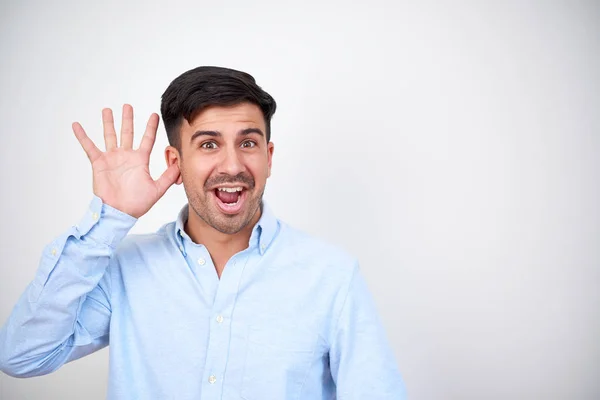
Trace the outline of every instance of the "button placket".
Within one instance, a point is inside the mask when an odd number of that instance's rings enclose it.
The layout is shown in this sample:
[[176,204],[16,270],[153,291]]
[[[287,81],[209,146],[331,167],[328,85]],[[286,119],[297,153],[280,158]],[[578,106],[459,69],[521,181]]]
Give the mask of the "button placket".
[[223,376],[226,372],[227,356],[229,349],[231,334],[230,326],[232,313],[235,306],[235,301],[237,297],[237,291],[244,267],[246,263],[244,257],[251,257],[245,253],[241,255],[239,254],[228,261],[228,263],[218,285],[212,309],[212,321],[210,325],[209,341],[207,349],[207,355],[205,367],[209,375],[205,377],[210,387],[219,386],[222,382]]

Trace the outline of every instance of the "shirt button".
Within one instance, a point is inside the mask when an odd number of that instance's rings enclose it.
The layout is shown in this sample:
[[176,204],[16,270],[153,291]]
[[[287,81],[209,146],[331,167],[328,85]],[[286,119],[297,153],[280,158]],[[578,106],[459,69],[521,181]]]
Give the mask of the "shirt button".
[[201,265],[205,265],[206,262],[205,259],[201,258],[199,259],[198,260],[198,264]]
[[181,245],[180,244],[179,248],[182,253],[184,250],[183,246]]
[[97,212],[93,212],[92,217],[92,219],[96,221],[97,220],[99,219],[99,216]]
[[216,381],[217,380],[215,376],[213,375],[211,375],[208,380],[208,381],[210,384],[214,384]]
[[265,251],[266,247],[266,245],[265,244],[261,245],[262,252],[263,251]]
[[52,256],[55,256],[57,253],[57,251],[54,247],[51,251]]
[[216,318],[216,320],[218,323],[222,323],[224,319],[222,315],[218,315]]

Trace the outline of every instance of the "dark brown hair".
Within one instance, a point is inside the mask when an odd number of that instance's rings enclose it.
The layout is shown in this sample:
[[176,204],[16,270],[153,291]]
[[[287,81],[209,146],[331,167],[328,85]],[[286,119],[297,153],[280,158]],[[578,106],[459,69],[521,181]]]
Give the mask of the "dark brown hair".
[[171,82],[161,98],[161,112],[170,145],[180,150],[180,127],[184,117],[189,123],[205,108],[211,106],[231,106],[246,102],[253,103],[261,109],[264,117],[266,129],[266,141],[270,142],[270,125],[271,119],[276,109],[276,103],[273,97],[259,87],[253,77],[247,73],[227,68],[211,66],[201,66],[185,72]]

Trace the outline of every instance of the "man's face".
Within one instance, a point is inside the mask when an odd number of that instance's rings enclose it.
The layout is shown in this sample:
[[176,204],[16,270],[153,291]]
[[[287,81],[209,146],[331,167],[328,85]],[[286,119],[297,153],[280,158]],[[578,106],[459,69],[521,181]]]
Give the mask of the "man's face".
[[229,107],[213,106],[205,109],[189,123],[184,119],[180,131],[181,151],[177,160],[168,160],[175,155],[173,148],[167,150],[167,162],[179,162],[181,177],[191,208],[205,223],[222,233],[235,234],[248,225],[259,210],[267,179],[270,175],[273,150],[273,143],[267,143],[264,117],[259,107],[248,102]]

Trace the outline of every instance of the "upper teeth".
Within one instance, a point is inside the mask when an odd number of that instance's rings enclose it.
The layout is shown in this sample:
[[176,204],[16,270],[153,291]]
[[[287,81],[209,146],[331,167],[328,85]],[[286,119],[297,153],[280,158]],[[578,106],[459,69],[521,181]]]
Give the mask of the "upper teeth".
[[233,192],[242,191],[243,188],[241,187],[230,188],[222,187],[223,188],[218,188],[219,191],[223,191],[233,193]]

